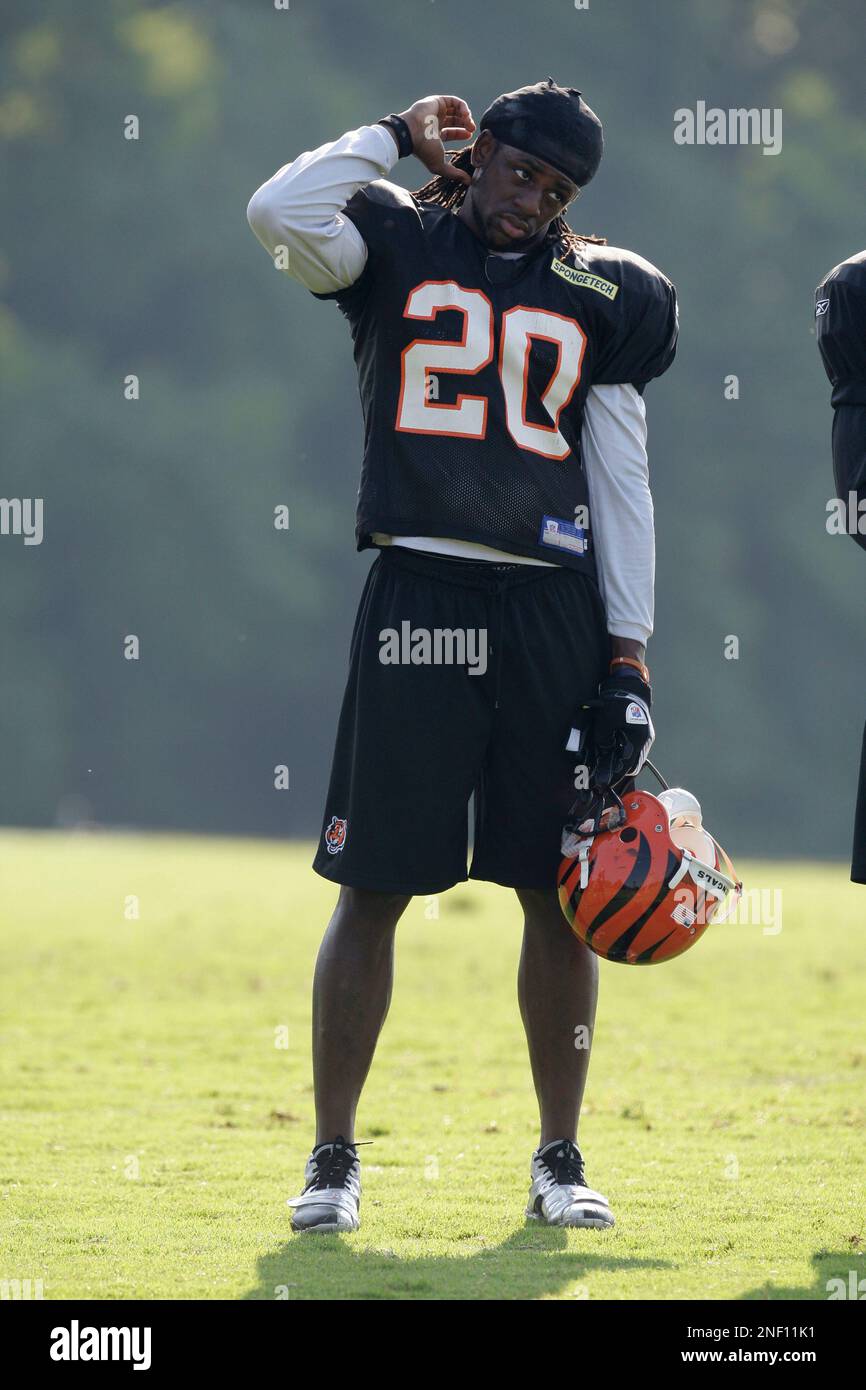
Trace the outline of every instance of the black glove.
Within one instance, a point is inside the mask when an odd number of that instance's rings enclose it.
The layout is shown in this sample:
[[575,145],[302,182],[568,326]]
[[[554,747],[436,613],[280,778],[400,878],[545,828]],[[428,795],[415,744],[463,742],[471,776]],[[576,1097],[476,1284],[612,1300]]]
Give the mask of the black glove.
[[625,675],[609,675],[602,680],[599,687],[599,699],[592,722],[592,743],[595,757],[594,778],[597,785],[615,787],[625,778],[637,776],[647,757],[654,741],[654,730],[651,718],[651,690],[636,671]]
[[626,779],[636,777],[647,757],[654,741],[654,730],[651,718],[651,689],[635,670],[626,674],[609,675],[600,682],[598,698],[582,705],[567,745],[570,750],[579,753],[588,770],[589,792],[617,786]]

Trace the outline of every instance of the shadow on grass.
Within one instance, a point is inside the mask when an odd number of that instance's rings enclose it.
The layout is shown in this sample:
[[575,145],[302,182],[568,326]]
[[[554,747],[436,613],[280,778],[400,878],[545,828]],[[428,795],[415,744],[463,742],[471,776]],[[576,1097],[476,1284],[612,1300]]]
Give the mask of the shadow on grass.
[[741,1301],[786,1300],[828,1301],[832,1294],[836,1300],[866,1300],[866,1255],[854,1249],[834,1252],[822,1249],[813,1254],[811,1262],[814,1269],[813,1283],[796,1286],[774,1285],[768,1282],[739,1296]]
[[532,1300],[551,1294],[587,1298],[586,1278],[595,1270],[621,1271],[624,1283],[632,1269],[669,1267],[668,1262],[622,1258],[604,1253],[605,1233],[588,1231],[581,1234],[588,1240],[598,1240],[598,1246],[590,1250],[569,1249],[566,1231],[528,1225],[497,1246],[469,1255],[404,1258],[386,1250],[355,1249],[344,1236],[294,1236],[277,1251],[263,1256],[258,1263],[258,1286],[247,1293],[245,1299],[383,1300],[427,1300]]

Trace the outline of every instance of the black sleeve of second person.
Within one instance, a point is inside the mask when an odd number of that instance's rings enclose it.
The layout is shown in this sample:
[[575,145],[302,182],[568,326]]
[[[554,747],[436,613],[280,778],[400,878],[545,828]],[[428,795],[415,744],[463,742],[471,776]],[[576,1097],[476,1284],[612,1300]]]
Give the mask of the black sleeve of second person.
[[861,758],[858,795],[855,816],[854,841],[852,861],[851,880],[856,883],[866,884],[866,727],[864,727]]
[[[866,275],[857,267],[843,267],[841,271],[834,271],[816,291],[816,336],[824,368],[832,386],[831,404],[834,408],[843,405],[857,405],[866,407]],[[855,269],[859,277],[855,282]]]
[[857,517],[859,525],[857,530],[850,533],[857,544],[866,550],[866,405],[841,405],[835,410],[832,432],[832,444],[834,475],[837,495],[847,506],[849,494],[855,492],[858,506]]

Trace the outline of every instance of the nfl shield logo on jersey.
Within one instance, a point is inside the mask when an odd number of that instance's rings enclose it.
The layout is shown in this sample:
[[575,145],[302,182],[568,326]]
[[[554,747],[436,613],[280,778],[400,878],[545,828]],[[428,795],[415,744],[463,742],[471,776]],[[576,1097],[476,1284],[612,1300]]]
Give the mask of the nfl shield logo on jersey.
[[325,832],[324,838],[328,853],[335,854],[343,849],[346,841],[347,823],[346,818],[339,818],[335,816],[331,820]]

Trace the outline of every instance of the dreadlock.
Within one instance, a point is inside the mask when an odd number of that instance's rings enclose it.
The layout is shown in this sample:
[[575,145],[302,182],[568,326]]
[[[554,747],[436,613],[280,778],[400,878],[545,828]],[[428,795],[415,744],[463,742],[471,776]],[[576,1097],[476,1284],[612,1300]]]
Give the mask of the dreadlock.
[[[463,203],[469,186],[441,175],[437,175],[420,188],[413,191],[412,196],[420,201],[432,203],[447,209],[458,209]],[[566,252],[570,250],[579,252],[582,244],[607,245],[606,238],[576,233],[566,222],[564,216],[560,215],[551,220],[544,240],[550,243],[562,241]],[[447,157],[450,163],[471,174],[472,170],[471,154],[472,146],[467,146],[460,150],[447,152]]]

